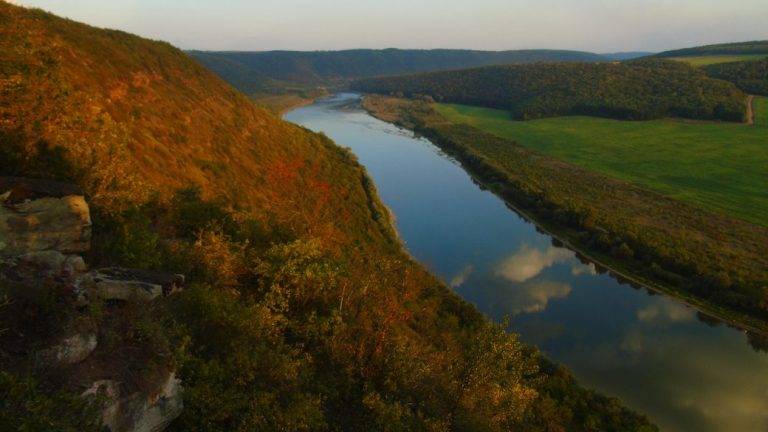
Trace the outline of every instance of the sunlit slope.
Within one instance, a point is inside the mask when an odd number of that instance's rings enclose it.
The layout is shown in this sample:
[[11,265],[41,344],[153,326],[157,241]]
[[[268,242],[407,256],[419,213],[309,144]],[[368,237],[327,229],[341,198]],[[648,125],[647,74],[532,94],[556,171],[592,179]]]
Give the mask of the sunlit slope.
[[757,98],[755,102],[756,113],[755,126],[723,123],[695,123],[672,120],[658,120],[643,122],[631,122],[585,117],[563,117],[522,122],[511,120],[509,112],[457,105],[436,105],[439,112],[454,121],[469,124],[502,137],[512,139],[522,145],[582,166],[656,190],[675,198],[735,216],[759,224],[768,225],[768,172],[765,168],[768,164],[768,98]]
[[179,50],[166,43],[151,41],[118,31],[100,30],[38,11],[19,8],[0,2],[0,111],[3,149],[32,157],[39,143],[65,150],[67,161],[74,166],[69,174],[82,184],[95,203],[106,209],[117,210],[143,202],[154,194],[168,198],[177,188],[199,186],[206,198],[222,198],[254,213],[261,220],[277,221],[298,229],[341,240],[340,226],[350,232],[364,232],[376,237],[369,222],[371,213],[359,166],[327,139],[285,122],[252,104],[248,99]]
[[768,58],[768,41],[750,41],[748,42],[741,42],[717,44],[673,50],[659,53],[651,57],[657,57],[684,62],[698,67],[725,63],[758,60]]
[[720,64],[726,63],[748,61],[764,59],[768,57],[768,54],[755,54],[753,55],[711,55],[699,56],[677,57],[671,57],[668,59],[672,60],[684,62],[697,67]]

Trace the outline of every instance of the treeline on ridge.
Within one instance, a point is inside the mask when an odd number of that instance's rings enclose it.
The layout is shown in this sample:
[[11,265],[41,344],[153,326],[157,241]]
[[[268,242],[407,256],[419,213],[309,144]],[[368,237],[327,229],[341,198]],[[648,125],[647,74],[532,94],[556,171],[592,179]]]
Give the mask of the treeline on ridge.
[[731,82],[743,91],[751,94],[768,96],[768,58],[764,60],[732,62],[716,64],[705,66],[704,69],[709,77]]
[[428,96],[439,102],[460,103],[509,110],[515,119],[524,120],[567,115],[587,115],[630,120],[645,120],[672,116],[676,117],[706,120],[743,121],[745,117],[745,95],[732,84],[707,77],[704,72],[682,63],[652,59],[645,59],[623,63],[563,63],[493,66],[471,69],[402,76],[365,79],[356,81],[352,87],[359,91],[410,97]]
[[268,79],[302,85],[313,84],[331,85],[340,81],[358,78],[475,67],[489,65],[540,62],[584,62],[607,61],[606,57],[593,53],[562,50],[533,50],[487,51],[449,49],[418,50],[395,49],[380,50],[364,49],[333,51],[305,51],[223,52],[190,51],[189,54],[240,89],[249,92],[239,85],[252,80],[261,84]]
[[768,41],[749,41],[745,42],[741,42],[717,44],[666,51],[656,54],[655,57],[678,57],[699,56],[722,55],[745,55],[768,54]]

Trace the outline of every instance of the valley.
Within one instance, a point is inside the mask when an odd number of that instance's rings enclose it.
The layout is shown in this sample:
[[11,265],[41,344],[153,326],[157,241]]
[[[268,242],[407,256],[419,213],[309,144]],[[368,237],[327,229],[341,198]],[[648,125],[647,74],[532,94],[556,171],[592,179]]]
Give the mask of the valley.
[[768,193],[768,40],[668,49],[698,42],[766,38],[764,5],[687,4],[698,12],[683,14],[679,4],[615,6],[557,0],[552,4],[524,0],[513,9],[493,1],[384,3],[378,2],[112,2],[107,6],[94,0],[0,0],[0,430],[33,432],[408,431],[441,432],[737,432],[768,429]]
[[[742,332],[675,299],[649,291],[591,261],[547,233],[494,195],[495,189],[486,190],[453,159],[428,140],[375,119],[355,105],[358,95],[340,94],[286,114],[286,119],[327,135],[340,145],[350,147],[373,177],[384,202],[395,214],[397,228],[407,249],[452,287],[456,292],[491,317],[508,325],[509,330],[520,334],[522,339],[541,348],[553,360],[564,363],[584,384],[620,398],[634,408],[646,413],[665,431],[751,430],[764,422],[760,409],[732,417],[724,412],[738,409],[732,406],[718,414],[706,413],[709,402],[703,395],[719,394],[718,403],[725,407],[735,400],[759,400],[764,384],[758,376],[768,359],[757,341],[763,337],[755,334],[746,337]],[[688,368],[698,358],[707,358],[713,369]],[[723,376],[727,382],[742,384],[721,386]]]

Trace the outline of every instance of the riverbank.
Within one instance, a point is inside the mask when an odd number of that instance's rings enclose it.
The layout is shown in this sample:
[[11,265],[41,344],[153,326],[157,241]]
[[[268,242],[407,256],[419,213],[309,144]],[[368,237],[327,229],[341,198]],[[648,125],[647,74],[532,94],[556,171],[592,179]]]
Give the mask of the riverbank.
[[364,106],[372,115],[423,134],[462,164],[476,180],[505,200],[508,204],[573,249],[624,278],[649,289],[675,296],[705,314],[758,334],[768,334],[768,327],[757,308],[748,309],[749,301],[759,302],[750,289],[758,286],[766,267],[765,258],[760,256],[759,244],[768,238],[765,229],[709,213],[626,183],[573,166],[522,148],[510,141],[495,137],[468,126],[451,124],[424,103],[374,96],[367,97]]
[[318,99],[327,96],[328,92],[319,92],[315,94],[307,95],[295,93],[277,94],[256,94],[251,96],[251,99],[258,105],[265,107],[275,115],[282,116],[288,112],[295,109],[312,104]]

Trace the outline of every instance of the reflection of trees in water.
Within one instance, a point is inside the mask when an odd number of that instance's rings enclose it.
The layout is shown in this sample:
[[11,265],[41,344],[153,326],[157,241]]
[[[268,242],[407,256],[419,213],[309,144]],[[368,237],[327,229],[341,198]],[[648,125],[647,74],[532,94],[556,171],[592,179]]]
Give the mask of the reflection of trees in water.
[[[745,331],[748,343],[753,350],[759,353],[768,353],[768,335],[749,331]],[[696,315],[699,321],[711,327],[717,327],[725,323],[730,328],[735,330],[742,331],[739,327],[726,323],[714,317],[705,314],[699,311]]]
[[720,326],[723,322],[722,321],[718,319],[703,313],[701,311],[697,311],[696,315],[698,319],[698,320],[702,322],[710,327],[716,327]]
[[760,334],[748,331],[746,332],[749,345],[757,352],[768,353],[768,335]]

